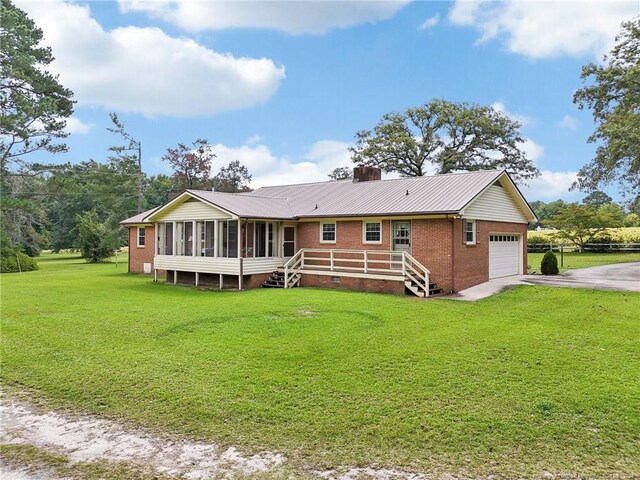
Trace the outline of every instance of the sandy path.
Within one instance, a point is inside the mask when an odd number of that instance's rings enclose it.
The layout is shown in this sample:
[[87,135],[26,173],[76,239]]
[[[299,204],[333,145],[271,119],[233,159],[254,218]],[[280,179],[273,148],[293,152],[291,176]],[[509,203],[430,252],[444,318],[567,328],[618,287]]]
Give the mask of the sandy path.
[[237,473],[254,473],[270,471],[284,463],[285,459],[280,453],[262,452],[252,456],[244,456],[234,447],[224,449],[213,443],[193,442],[188,441],[170,442],[136,430],[128,430],[113,422],[84,416],[71,417],[55,412],[39,413],[32,407],[18,401],[4,398],[0,410],[0,439],[1,443],[28,444],[59,452],[67,456],[71,462],[90,461],[101,459],[132,462],[150,465],[160,472],[196,480],[210,478],[215,475],[227,475]]

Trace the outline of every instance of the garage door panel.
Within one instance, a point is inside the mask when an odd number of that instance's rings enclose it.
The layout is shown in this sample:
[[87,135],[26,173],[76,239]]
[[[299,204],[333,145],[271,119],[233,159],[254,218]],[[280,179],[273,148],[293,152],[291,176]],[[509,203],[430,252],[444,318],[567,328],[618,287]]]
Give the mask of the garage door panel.
[[521,252],[520,245],[520,236],[516,235],[506,235],[490,234],[489,251],[489,278],[497,278],[507,276],[516,275],[520,273]]

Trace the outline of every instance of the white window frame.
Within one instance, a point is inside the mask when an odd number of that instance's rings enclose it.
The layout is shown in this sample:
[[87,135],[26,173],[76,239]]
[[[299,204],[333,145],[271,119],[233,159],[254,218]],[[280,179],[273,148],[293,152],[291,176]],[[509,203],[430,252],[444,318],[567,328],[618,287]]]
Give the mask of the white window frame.
[[[362,244],[369,244],[382,245],[382,232],[383,228],[381,220],[362,220]],[[374,241],[368,240],[366,238],[366,232],[367,234],[366,228],[367,224],[379,224],[379,239]]]
[[[141,226],[137,227],[137,233],[136,244],[138,248],[145,248],[146,242],[146,227],[139,227]],[[140,245],[140,233],[141,229],[144,233],[143,232],[144,243]]]
[[[326,222],[320,222],[320,236],[319,240],[321,244],[336,244],[337,238],[337,222],[335,221],[328,221]],[[334,236],[333,240],[324,240],[324,226],[327,225],[333,225],[333,232]]]
[[[477,224],[476,220],[464,219],[464,238],[465,244],[470,245],[475,245],[477,242]],[[472,232],[472,240],[468,240],[468,233]],[[471,231],[468,230],[468,225],[471,225]]]

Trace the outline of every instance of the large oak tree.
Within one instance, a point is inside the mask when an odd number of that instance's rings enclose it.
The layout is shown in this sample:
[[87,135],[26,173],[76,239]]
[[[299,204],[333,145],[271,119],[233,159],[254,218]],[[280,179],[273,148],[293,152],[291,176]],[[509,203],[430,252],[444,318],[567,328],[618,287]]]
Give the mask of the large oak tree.
[[350,149],[354,163],[380,167],[387,172],[397,172],[404,176],[421,176],[434,169],[439,173],[493,169],[506,169],[516,181],[525,181],[539,175],[538,170],[522,149],[525,140],[520,133],[520,124],[492,108],[469,103],[459,103],[436,99],[420,107],[407,109],[402,113],[390,113],[385,115],[372,130],[363,130],[356,133],[356,145]]

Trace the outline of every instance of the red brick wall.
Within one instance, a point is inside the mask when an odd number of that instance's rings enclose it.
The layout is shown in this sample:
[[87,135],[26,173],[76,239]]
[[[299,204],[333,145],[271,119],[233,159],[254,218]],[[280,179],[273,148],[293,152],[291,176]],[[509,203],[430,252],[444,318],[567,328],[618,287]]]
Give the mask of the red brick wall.
[[136,273],[143,273],[143,263],[151,263],[152,272],[153,274],[153,260],[155,248],[155,230],[153,226],[145,227],[145,247],[137,247],[137,241],[138,227],[133,226],[129,228],[129,272]]
[[380,280],[344,277],[339,277],[339,283],[333,282],[332,277],[324,275],[307,275],[302,276],[300,285],[303,287],[313,287],[334,288],[381,293],[387,293],[400,295],[404,295],[404,282],[396,281]]
[[[459,219],[414,219],[411,223],[411,254],[431,272],[430,282],[438,284],[445,292],[458,291],[488,280],[488,246],[490,233],[515,233],[523,235],[523,272],[526,272],[526,225],[500,222],[477,221],[477,240],[475,245],[465,245],[463,233],[463,221]],[[391,221],[384,220],[382,227],[382,245],[366,244],[362,243],[362,221],[358,220],[336,222],[336,244],[320,243],[320,222],[303,222],[298,224],[298,243],[297,248],[391,250]],[[314,276],[316,282],[321,286],[334,287],[331,277]],[[340,285],[344,288],[352,288],[351,280],[347,282],[350,286]],[[362,288],[368,291],[377,291],[367,288]]]
[[298,223],[297,228],[298,241],[297,248],[347,249],[370,250],[390,250],[390,221],[386,220],[382,221],[382,244],[364,244],[362,235],[363,223],[361,220],[336,221],[336,244],[320,243],[320,222],[302,222]]
[[489,233],[515,233],[523,236],[521,243],[523,251],[522,271],[527,272],[527,225],[501,222],[476,221],[476,245],[468,245],[464,243],[463,228],[463,221],[458,219],[454,221],[454,269],[455,273],[454,284],[454,290],[458,291],[489,280]]

